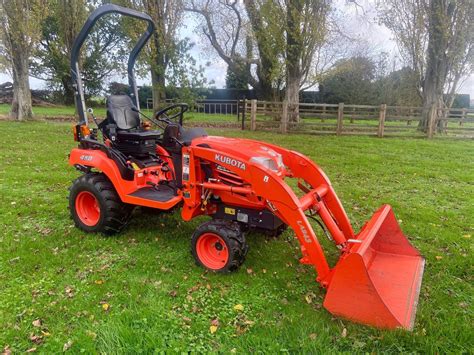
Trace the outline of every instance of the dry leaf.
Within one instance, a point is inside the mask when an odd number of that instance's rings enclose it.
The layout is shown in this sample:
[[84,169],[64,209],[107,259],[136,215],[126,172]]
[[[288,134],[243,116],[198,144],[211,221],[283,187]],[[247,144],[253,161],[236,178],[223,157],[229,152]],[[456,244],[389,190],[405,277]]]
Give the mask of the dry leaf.
[[42,335],[45,336],[50,336],[51,334],[49,332],[45,331],[41,331]]
[[38,336],[38,335],[31,334],[29,338],[30,340],[31,341],[36,344],[41,344],[43,340],[42,341],[42,336]]
[[242,304],[236,304],[233,308],[235,309],[233,310],[239,311],[243,311],[244,307]]
[[98,280],[93,281],[96,283],[94,284],[100,285],[104,283],[104,282],[105,281],[100,279]]
[[472,237],[471,236],[470,234],[467,234],[463,235],[463,239],[464,238],[468,239]]
[[176,297],[177,295],[177,291],[175,290],[173,290],[169,292],[169,295],[172,297]]
[[345,328],[343,328],[343,330],[341,334],[341,335],[343,338],[347,337],[347,329]]
[[438,255],[439,256],[435,256],[436,260],[438,260],[438,261],[442,259],[443,259],[443,257]]
[[249,268],[246,269],[248,270],[246,270],[248,274],[252,274],[253,273],[253,269]]
[[305,299],[308,304],[311,304],[312,303],[312,299],[310,295],[309,294],[305,296]]
[[103,310],[108,311],[110,309],[110,305],[107,303],[103,303],[102,306]]
[[71,340],[69,340],[64,344],[63,348],[63,352],[64,352],[70,349],[73,343]]
[[311,333],[309,336],[309,337],[311,340],[315,340],[317,336],[315,333]]
[[219,322],[217,318],[211,320],[211,325],[216,326],[216,327],[219,326]]
[[209,329],[210,329],[210,333],[213,334],[217,331],[218,327],[214,325],[211,325]]
[[70,298],[74,297],[74,291],[71,287],[67,286],[65,289],[66,296]]
[[206,288],[209,290],[211,290],[211,286],[208,282],[206,285]]
[[12,353],[10,347],[7,345],[6,345],[3,350],[2,355],[11,355]]
[[34,327],[41,327],[42,324],[40,319],[37,319],[33,321],[32,324]]
[[36,347],[32,347],[34,348],[31,348],[27,350],[26,349],[26,353],[31,353],[36,352],[37,348]]
[[262,271],[265,275],[267,272],[267,270],[266,269],[262,269]]

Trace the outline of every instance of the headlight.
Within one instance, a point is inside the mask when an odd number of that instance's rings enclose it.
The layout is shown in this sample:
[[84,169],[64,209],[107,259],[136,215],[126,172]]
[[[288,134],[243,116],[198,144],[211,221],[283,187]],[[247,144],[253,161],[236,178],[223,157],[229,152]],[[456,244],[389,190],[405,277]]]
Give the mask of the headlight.
[[278,165],[273,159],[266,157],[252,157],[249,162],[253,162],[258,164],[273,171],[278,172]]

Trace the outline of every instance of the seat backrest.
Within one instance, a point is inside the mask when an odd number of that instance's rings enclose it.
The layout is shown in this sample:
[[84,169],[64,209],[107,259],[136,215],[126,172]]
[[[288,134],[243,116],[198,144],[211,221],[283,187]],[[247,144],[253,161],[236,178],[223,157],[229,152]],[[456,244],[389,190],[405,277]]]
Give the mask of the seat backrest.
[[110,123],[115,123],[118,129],[123,130],[128,130],[140,127],[140,122],[139,113],[132,110],[132,108],[136,109],[130,97],[126,95],[112,95],[107,98],[107,118]]

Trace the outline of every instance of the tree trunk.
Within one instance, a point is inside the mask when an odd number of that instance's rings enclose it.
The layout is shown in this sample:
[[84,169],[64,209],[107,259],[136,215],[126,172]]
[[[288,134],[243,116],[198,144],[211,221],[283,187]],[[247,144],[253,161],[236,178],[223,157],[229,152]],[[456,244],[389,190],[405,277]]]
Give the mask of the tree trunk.
[[165,55],[163,52],[163,48],[161,45],[161,40],[156,32],[153,37],[154,49],[155,52],[152,56],[151,74],[152,82],[152,89],[153,111],[155,113],[162,109],[166,99],[165,86],[165,80],[166,64]]
[[299,99],[300,81],[301,79],[299,73],[299,68],[297,68],[296,73],[291,74],[290,66],[288,66],[288,71],[286,91],[286,99],[288,102],[288,121],[293,122],[299,122],[300,117],[299,114]]
[[155,113],[162,109],[164,104],[166,100],[165,87],[165,79],[160,70],[155,70],[151,69],[152,87],[153,110],[154,114]]
[[444,107],[444,103],[443,92],[447,75],[447,70],[448,60],[447,56],[448,38],[448,33],[445,27],[449,12],[452,11],[446,0],[430,0],[429,19],[429,31],[426,72],[423,87],[423,104],[422,119],[419,124],[419,128],[430,136],[433,132],[429,132],[429,128],[434,129],[436,122],[439,110]]
[[21,47],[23,46],[16,46],[13,44],[11,54],[12,60],[13,86],[13,97],[11,109],[9,114],[12,119],[20,120],[29,119],[33,117],[31,94],[29,83],[29,51]]

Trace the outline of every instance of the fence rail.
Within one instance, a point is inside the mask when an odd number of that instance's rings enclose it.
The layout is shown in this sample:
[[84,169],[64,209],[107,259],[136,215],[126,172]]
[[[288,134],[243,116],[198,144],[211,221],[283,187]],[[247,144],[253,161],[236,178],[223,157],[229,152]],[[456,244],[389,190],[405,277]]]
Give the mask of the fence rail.
[[397,135],[402,136],[427,136],[431,138],[434,134],[448,136],[474,138],[474,110],[465,108],[439,109],[424,129],[419,129],[423,111],[421,107],[388,106],[384,104],[376,106],[368,105],[325,104],[305,103],[298,103],[298,120],[289,120],[293,108],[286,102],[275,102],[251,100],[242,100],[237,103],[237,111],[242,124],[242,129],[278,131],[282,133],[295,132],[302,133],[348,135],[354,134],[363,135],[374,135],[380,137]]

